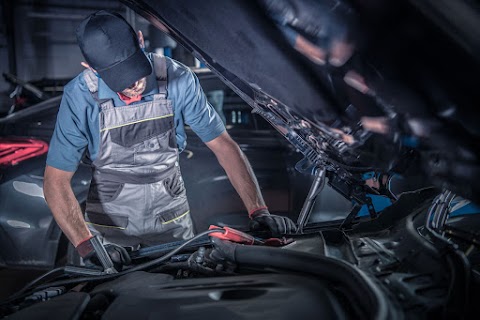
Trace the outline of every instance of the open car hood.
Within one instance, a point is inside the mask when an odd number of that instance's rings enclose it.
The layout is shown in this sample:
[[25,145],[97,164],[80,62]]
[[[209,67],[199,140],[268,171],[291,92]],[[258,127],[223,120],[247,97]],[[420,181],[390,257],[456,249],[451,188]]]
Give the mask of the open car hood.
[[[288,139],[306,157],[296,169],[312,172],[320,168],[325,170],[330,181],[337,180],[337,190],[350,198],[352,186],[361,185],[366,172],[417,174],[427,177],[429,182],[440,188],[448,189],[474,201],[480,200],[480,142],[479,116],[474,104],[480,101],[480,92],[472,79],[479,73],[480,29],[480,11],[469,1],[424,1],[420,4],[407,3],[395,5],[388,1],[366,1],[263,0],[253,1],[231,0],[226,1],[128,0],[124,2],[160,29],[168,33],[212,69],[229,86]],[[340,62],[329,59],[336,56],[335,50],[348,52]]]

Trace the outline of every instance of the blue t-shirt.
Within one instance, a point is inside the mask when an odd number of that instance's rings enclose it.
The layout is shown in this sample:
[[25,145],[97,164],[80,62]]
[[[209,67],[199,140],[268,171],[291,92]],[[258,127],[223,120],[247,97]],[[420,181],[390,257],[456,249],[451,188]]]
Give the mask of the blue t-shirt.
[[[47,165],[66,171],[72,172],[76,170],[87,147],[92,162],[97,158],[100,140],[99,121],[99,107],[89,92],[82,73],[66,84],[57,118],[56,126],[50,144],[47,160]],[[225,131],[225,126],[213,107],[209,104],[196,76],[189,68],[174,60],[166,57],[168,82],[167,99],[171,99],[174,107],[174,116],[177,144],[180,152],[186,147],[186,141],[185,124],[189,125],[198,136],[205,142],[211,141]],[[112,99],[115,107],[127,105],[118,96],[116,92],[113,91],[99,78],[98,99]],[[153,100],[153,95],[158,93],[158,88],[155,73],[147,77],[147,84],[141,100],[130,104],[131,105]]]

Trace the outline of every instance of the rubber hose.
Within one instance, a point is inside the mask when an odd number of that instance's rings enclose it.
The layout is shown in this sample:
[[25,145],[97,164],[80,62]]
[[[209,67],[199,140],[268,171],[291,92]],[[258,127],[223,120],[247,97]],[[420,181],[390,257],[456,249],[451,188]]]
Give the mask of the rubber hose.
[[357,304],[368,314],[368,318],[379,319],[385,319],[390,318],[388,313],[387,302],[383,294],[361,270],[346,263],[340,260],[298,252],[284,250],[275,248],[239,245],[224,241],[218,241],[214,239],[215,247],[223,253],[225,258],[240,265],[249,266],[267,266],[287,270],[303,273],[308,273],[334,282],[347,284],[350,292],[354,294],[358,301],[363,303]]

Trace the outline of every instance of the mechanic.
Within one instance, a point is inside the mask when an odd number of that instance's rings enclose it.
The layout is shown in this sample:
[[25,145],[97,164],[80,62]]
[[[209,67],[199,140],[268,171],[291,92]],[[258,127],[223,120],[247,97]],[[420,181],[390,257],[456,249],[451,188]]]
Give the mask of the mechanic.
[[[185,124],[189,125],[214,153],[246,207],[253,224],[267,228],[275,235],[295,232],[295,225],[289,218],[269,214],[250,164],[236,143],[231,139],[218,115],[207,101],[197,78],[189,68],[170,58],[144,52],[144,39],[140,30],[137,35],[132,27],[118,14],[102,10],[87,17],[77,28],[77,40],[87,63],[81,63],[87,68],[66,85],[48,155],[44,183],[45,198],[57,223],[82,257],[89,257],[92,253],[91,237],[98,235],[114,262],[126,262],[124,247],[134,248],[193,237],[193,228],[185,190],[179,166],[179,154],[186,146]],[[84,216],[71,187],[71,180],[85,152],[92,163],[93,173]]]

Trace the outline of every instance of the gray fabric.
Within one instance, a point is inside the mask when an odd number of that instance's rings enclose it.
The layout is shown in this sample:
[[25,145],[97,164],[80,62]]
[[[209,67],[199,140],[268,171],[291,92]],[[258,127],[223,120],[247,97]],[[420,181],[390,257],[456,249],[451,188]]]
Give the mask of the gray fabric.
[[[115,107],[110,100],[100,104],[101,111],[99,119],[100,133],[100,148],[98,156],[93,163],[94,173],[87,202],[85,218],[93,234],[101,236],[105,243],[113,243],[125,246],[149,245],[193,237],[193,227],[190,215],[186,193],[178,162],[178,151],[176,147],[172,103],[159,94],[151,101],[131,106]],[[162,126],[152,126],[151,121],[162,120]],[[143,131],[149,134],[140,140],[138,134]],[[135,126],[137,130],[127,130]],[[173,119],[165,123],[164,119]]]
[[92,96],[95,100],[96,101],[98,101],[98,79],[96,75],[89,69],[85,69],[83,73],[86,84]]
[[[88,89],[83,71],[66,85],[58,113],[54,131],[50,143],[47,159],[47,164],[58,169],[71,172],[76,171],[85,151],[89,153],[89,157],[93,162],[97,157],[100,147],[100,140],[99,117],[100,109]],[[204,142],[211,141],[219,136],[225,131],[225,127],[212,106],[208,103],[199,83],[198,79],[192,71],[182,64],[166,57],[165,58],[168,76],[168,98],[174,102],[174,119],[177,144],[180,152],[186,147],[187,137],[185,129],[187,124]],[[103,82],[101,78],[96,78],[98,83],[98,99],[103,100],[112,100],[116,108],[127,104]],[[156,76],[154,72],[147,77],[146,88],[141,100],[133,102],[129,105],[133,105],[153,100],[154,95],[158,93]],[[149,54],[152,63],[154,62],[153,57]]]
[[159,94],[163,95],[166,99],[168,97],[167,88],[167,70],[166,61],[164,57],[160,55],[156,54],[152,54],[152,56],[154,60],[154,65],[157,81],[159,92]]

